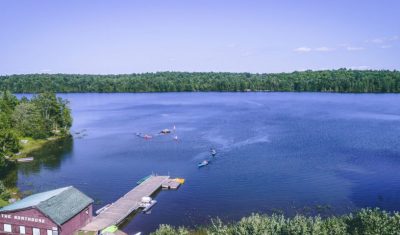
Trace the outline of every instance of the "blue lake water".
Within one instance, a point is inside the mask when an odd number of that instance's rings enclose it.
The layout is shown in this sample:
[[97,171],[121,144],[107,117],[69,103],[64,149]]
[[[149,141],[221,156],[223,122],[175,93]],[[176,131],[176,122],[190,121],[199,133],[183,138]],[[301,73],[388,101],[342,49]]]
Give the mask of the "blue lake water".
[[[400,94],[343,94],[309,93],[153,93],[149,94],[60,94],[69,101],[73,112],[74,123],[72,129],[75,138],[54,145],[37,154],[34,162],[19,166],[17,184],[21,189],[36,192],[69,185],[73,185],[94,199],[96,209],[114,201],[135,186],[137,180],[152,173],[162,174],[185,178],[185,183],[178,191],[161,191],[156,198],[159,202],[149,215],[139,214],[125,224],[123,230],[131,234],[140,231],[147,233],[153,231],[162,223],[191,226],[208,223],[211,218],[219,217],[227,221],[237,220],[253,212],[266,213],[284,213],[289,216],[299,213],[313,215],[343,214],[364,207],[380,207],[387,210],[400,210]],[[136,132],[155,134],[166,127],[172,129],[175,124],[179,141],[173,141],[173,135],[157,136],[150,140],[145,140],[136,136]],[[219,153],[209,166],[199,169],[196,163],[209,158],[209,147],[215,147]]]

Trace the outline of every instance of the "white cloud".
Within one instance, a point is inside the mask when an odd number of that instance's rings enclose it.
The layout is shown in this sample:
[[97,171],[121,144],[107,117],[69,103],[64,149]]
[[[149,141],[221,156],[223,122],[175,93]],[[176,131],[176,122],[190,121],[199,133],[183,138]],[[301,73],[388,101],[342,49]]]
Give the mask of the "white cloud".
[[300,47],[293,50],[296,52],[303,53],[307,53],[312,51],[319,52],[328,52],[336,50],[335,48],[327,47],[319,47],[315,48],[305,47]]
[[312,49],[308,47],[300,47],[293,50],[300,53],[306,53],[311,51]]
[[356,47],[352,46],[348,46],[347,45],[346,50],[351,51],[360,51],[366,49],[363,47]]
[[342,43],[337,45],[339,47],[346,47],[350,46],[349,43]]
[[381,45],[380,48],[383,49],[387,49],[393,47],[390,45]]
[[376,38],[369,41],[369,42],[377,44],[380,44],[385,42],[385,38]]
[[324,52],[328,52],[336,50],[334,49],[336,48],[324,47],[319,47],[314,49],[315,51]]
[[365,42],[377,44],[382,44],[393,41],[396,41],[400,39],[398,35],[394,35],[396,36],[386,37],[377,38],[370,40],[368,40]]

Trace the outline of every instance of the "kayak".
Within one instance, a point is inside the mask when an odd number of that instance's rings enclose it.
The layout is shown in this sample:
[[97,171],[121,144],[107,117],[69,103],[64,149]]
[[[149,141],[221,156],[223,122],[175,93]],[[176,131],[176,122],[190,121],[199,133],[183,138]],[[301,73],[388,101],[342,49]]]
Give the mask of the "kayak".
[[185,180],[186,179],[180,178],[175,178],[174,181],[180,183],[180,184],[184,184]]
[[200,163],[198,165],[199,168],[205,166],[209,164],[209,161],[205,160]]
[[154,138],[150,135],[145,134],[143,137],[145,139],[149,139]]

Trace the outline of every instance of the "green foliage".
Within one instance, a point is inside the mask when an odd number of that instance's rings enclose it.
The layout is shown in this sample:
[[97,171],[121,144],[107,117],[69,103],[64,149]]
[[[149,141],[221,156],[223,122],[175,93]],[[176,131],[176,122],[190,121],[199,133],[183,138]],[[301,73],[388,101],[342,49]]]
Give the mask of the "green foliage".
[[[399,234],[400,228],[400,214],[396,212],[390,213],[376,209],[364,209],[353,215],[347,215],[339,217],[332,217],[323,219],[318,216],[314,217],[307,217],[300,215],[290,218],[286,218],[281,215],[275,215],[269,216],[256,214],[243,218],[238,222],[230,224],[224,224],[221,220],[217,219],[211,221],[211,225],[202,230],[203,234],[214,235],[305,235],[390,235]],[[201,231],[191,230],[180,227],[179,229],[166,225],[161,225],[157,231],[151,234],[162,235],[183,234],[178,231],[184,231],[184,234],[197,234]]]
[[390,213],[376,209],[363,209],[353,216],[349,218],[351,224],[350,231],[351,234],[360,235],[369,235],[380,234],[384,235],[395,234],[400,234],[400,215],[398,212]]
[[52,133],[56,133],[60,131],[66,131],[71,127],[72,123],[72,119],[70,111],[68,107],[68,102],[60,98],[57,98],[54,93],[41,93],[41,94],[34,96],[31,101],[34,104],[42,119],[48,136]]
[[0,129],[7,129],[11,128],[12,124],[11,115],[14,109],[18,102],[17,98],[10,93],[9,91],[5,91],[0,94]]
[[8,201],[11,197],[11,193],[9,191],[4,185],[2,181],[0,181],[0,199],[4,201]]
[[6,156],[5,155],[14,153],[18,152],[18,151],[20,147],[18,137],[14,130],[10,129],[4,129],[0,130],[0,155]]
[[36,95],[30,100],[23,98],[19,101],[16,97],[6,90],[0,96],[0,170],[4,171],[10,164],[6,157],[18,152],[20,149],[20,141],[21,137],[29,137],[37,139],[41,139],[56,135],[63,135],[67,133],[72,124],[72,119],[70,110],[68,106],[68,102],[60,98],[57,98],[54,93],[43,93]]
[[169,225],[165,225],[164,224],[160,225],[159,229],[153,233],[151,234],[156,235],[189,235],[189,230],[186,229],[182,227],[178,228],[175,228]]
[[32,137],[36,139],[41,138],[45,138],[50,132],[46,129],[45,120],[41,115],[40,111],[34,103],[30,102],[22,102],[16,106],[14,111],[12,117],[14,124],[15,129],[19,132],[21,136],[28,136]]
[[352,92],[356,93],[369,92],[400,92],[400,71],[376,70],[354,70],[340,69],[338,70],[310,71],[287,73],[261,74],[239,73],[217,73],[211,72],[207,73],[171,72],[166,72],[135,74],[107,75],[84,75],[62,74],[34,74],[20,75],[0,76],[0,89],[9,90],[13,92],[24,93],[36,93],[45,91],[62,92],[169,92],[196,91],[295,91],[299,92],[304,91],[327,92]]

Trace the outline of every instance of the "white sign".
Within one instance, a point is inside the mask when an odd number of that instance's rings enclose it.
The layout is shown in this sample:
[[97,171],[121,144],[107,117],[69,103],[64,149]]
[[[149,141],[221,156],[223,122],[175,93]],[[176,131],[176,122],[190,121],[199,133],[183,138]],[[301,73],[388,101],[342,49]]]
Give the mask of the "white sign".
[[8,219],[12,219],[21,221],[25,221],[39,223],[45,223],[45,220],[43,219],[31,217],[24,216],[20,216],[14,215],[14,216],[7,214],[0,214],[0,217],[3,218]]

